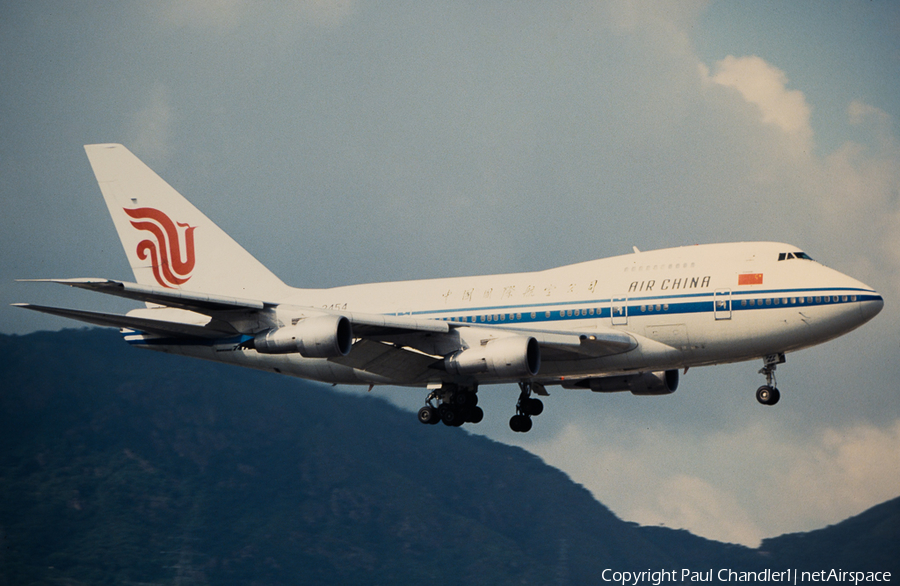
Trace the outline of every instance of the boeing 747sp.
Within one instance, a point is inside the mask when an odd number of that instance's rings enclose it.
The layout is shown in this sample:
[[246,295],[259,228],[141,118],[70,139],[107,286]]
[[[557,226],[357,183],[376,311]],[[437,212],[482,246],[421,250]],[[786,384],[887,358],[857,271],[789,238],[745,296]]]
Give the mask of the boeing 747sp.
[[143,302],[146,306],[121,315],[24,304],[18,306],[99,325],[121,328],[126,340],[134,346],[245,366],[329,383],[421,387],[427,389],[426,405],[417,413],[421,423],[456,426],[483,419],[476,392],[482,384],[517,383],[521,391],[509,426],[518,433],[530,430],[549,385],[603,392],[629,391],[636,395],[665,395],[677,390],[680,368],[762,359],[765,382],[755,393],[760,404],[773,405],[779,400],[774,371],[789,352],[819,344],[853,330],[874,317],[883,307],[883,298],[869,286],[818,263],[793,245],[767,242],[712,244],[633,253],[536,272],[355,285],[324,289],[301,289],[286,285],[122,145],[103,144],[84,147],[135,276],[135,282],[87,278],[46,280]]

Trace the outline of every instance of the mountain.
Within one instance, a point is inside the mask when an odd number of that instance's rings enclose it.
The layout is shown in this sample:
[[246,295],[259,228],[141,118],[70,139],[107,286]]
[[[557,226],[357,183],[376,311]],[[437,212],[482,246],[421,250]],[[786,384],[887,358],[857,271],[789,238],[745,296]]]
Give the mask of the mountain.
[[759,550],[707,540],[686,532],[623,522],[567,476],[526,451],[451,428],[420,426],[411,415],[381,400],[341,394],[323,386],[281,376],[131,349],[115,331],[72,330],[0,337],[0,495],[0,584],[419,584],[600,584],[603,569],[726,568],[754,570],[819,563],[822,557],[882,570],[898,564],[898,500],[837,525],[815,532],[766,540]]
[[805,533],[790,534],[763,540],[759,550],[785,564],[804,570],[816,571],[824,569],[839,568],[846,570],[875,570],[892,571],[894,579],[900,578],[900,497],[876,506],[856,516],[826,528]]

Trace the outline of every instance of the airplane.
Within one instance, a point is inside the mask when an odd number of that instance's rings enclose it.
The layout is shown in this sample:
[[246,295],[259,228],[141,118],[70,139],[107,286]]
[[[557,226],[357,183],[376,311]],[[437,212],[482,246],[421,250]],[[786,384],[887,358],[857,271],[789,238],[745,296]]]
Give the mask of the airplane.
[[321,289],[293,288],[284,283],[121,144],[97,144],[84,147],[132,269],[136,282],[91,278],[37,279],[144,302],[145,306],[121,315],[20,303],[14,306],[119,329],[132,346],[249,367],[333,384],[420,387],[428,394],[417,416],[421,423],[453,426],[480,422],[485,414],[477,404],[479,385],[518,384],[519,394],[509,425],[514,432],[527,432],[542,409],[548,386],[602,393],[628,391],[635,395],[668,395],[678,389],[680,369],[761,359],[766,382],[755,391],[758,402],[772,406],[780,400],[774,372],[788,353],[828,341],[856,329],[881,311],[884,299],[873,288],[817,262],[794,245],[770,242],[706,244],[632,253],[534,272],[364,284]]

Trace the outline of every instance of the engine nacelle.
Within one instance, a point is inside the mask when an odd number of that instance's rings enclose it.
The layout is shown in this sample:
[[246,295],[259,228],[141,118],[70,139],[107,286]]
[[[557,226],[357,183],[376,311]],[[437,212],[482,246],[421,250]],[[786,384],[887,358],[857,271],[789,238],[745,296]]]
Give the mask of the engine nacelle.
[[679,374],[677,370],[666,370],[668,371],[648,372],[629,375],[593,378],[579,382],[577,386],[586,387],[595,392],[612,392],[629,391],[635,395],[664,395],[674,393],[678,386]]
[[512,336],[489,341],[485,345],[466,349],[447,356],[444,360],[444,365],[447,371],[456,374],[468,375],[473,374],[490,374],[502,377],[528,377],[536,375],[540,368],[541,358],[539,345],[535,338],[523,336]]
[[305,357],[314,358],[322,358],[346,356],[350,351],[353,341],[351,324],[346,317],[329,315],[304,319],[295,325],[273,329],[256,335],[254,343],[256,351],[265,354],[275,354],[298,353]]

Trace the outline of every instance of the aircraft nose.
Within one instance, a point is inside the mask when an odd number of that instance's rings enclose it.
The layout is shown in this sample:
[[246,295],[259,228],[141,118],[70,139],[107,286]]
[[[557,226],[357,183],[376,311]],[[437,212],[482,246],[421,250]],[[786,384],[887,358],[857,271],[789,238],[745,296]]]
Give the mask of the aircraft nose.
[[873,291],[872,294],[863,296],[863,298],[860,303],[860,311],[864,322],[873,319],[883,308],[884,304],[883,297],[878,293]]

